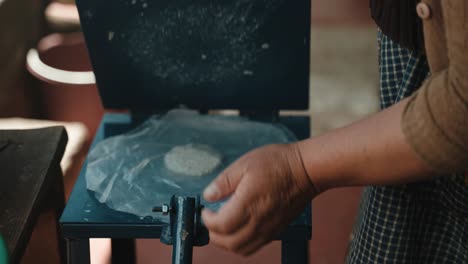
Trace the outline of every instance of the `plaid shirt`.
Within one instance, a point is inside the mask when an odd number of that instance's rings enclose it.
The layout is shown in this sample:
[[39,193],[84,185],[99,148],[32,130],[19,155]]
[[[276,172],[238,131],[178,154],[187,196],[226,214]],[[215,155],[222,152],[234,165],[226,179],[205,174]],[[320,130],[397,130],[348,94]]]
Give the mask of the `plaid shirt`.
[[[468,188],[464,183],[464,175],[446,175],[430,181],[395,186],[375,187],[367,187],[363,194],[358,217],[353,233],[346,262],[355,263],[468,263]],[[408,96],[418,89],[429,74],[429,70],[426,58],[422,55],[403,48],[379,32],[378,36],[381,97],[381,109],[386,108]]]

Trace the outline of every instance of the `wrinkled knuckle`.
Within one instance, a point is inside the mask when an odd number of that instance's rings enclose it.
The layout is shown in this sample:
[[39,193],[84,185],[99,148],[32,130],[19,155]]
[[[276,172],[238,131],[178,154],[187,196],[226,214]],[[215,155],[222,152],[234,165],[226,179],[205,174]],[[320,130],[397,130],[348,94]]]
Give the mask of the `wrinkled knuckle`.
[[250,218],[255,219],[256,219],[260,210],[258,203],[250,203],[246,209],[246,213],[247,212]]
[[226,172],[223,176],[223,183],[226,188],[230,190],[231,190],[232,186],[232,181],[230,177],[230,173],[228,172]]
[[267,215],[271,208],[275,207],[274,206],[271,200],[271,197],[267,196],[261,196],[257,198],[256,202],[253,203],[249,205],[248,210],[248,211],[250,215],[253,219],[259,219]]
[[253,235],[254,232],[255,234],[257,230],[261,227],[261,223],[260,222],[262,221],[260,216],[255,213],[250,213],[249,218],[249,222],[247,223],[248,235]]

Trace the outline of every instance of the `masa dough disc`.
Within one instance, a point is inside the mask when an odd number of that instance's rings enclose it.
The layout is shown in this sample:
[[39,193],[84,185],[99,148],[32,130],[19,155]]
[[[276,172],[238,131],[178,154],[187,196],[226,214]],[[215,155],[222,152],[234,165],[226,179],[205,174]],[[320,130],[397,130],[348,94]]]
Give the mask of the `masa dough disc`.
[[175,147],[165,154],[164,159],[165,166],[172,172],[188,176],[202,176],[212,172],[221,164],[222,156],[219,152],[207,145],[199,144],[188,144]]

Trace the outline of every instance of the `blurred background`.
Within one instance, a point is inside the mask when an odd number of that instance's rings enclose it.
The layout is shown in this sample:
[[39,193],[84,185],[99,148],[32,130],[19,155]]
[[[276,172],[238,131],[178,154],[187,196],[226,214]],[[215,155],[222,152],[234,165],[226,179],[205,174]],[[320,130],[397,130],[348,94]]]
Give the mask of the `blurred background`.
[[[77,176],[91,140],[104,110],[101,105],[96,87],[92,82],[91,68],[81,33],[78,14],[72,0],[51,1],[43,0],[0,0],[0,128],[26,128],[58,124],[66,125],[70,140],[62,165],[67,195],[69,193]],[[376,28],[369,17],[368,0],[312,0],[312,7],[310,108],[313,135],[318,135],[366,116],[378,110],[378,78]],[[310,244],[310,263],[343,263],[360,198],[361,188],[344,188],[327,192],[313,201],[313,238]],[[58,260],[54,238],[53,215],[44,214],[41,218],[23,259],[23,263],[54,263]],[[221,259],[223,264],[238,263],[280,263],[280,243],[273,242],[251,258],[241,258],[211,246],[196,249],[194,253],[194,263],[219,263]],[[137,245],[138,263],[170,263],[171,249],[162,245],[156,240],[138,240]],[[96,240],[91,243],[93,263],[107,263],[109,253],[108,240]]]

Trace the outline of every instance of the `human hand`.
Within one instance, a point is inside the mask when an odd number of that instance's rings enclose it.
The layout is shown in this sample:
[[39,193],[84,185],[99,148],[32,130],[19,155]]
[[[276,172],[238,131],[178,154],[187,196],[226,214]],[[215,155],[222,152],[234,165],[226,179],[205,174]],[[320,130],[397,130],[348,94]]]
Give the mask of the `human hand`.
[[300,214],[304,208],[318,192],[309,178],[304,167],[299,149],[295,143],[285,145],[270,145],[251,151],[239,159],[222,172],[205,190],[204,195],[205,200],[212,202],[220,200],[232,195],[230,200],[216,213],[204,208],[202,214],[204,224],[208,228],[211,242],[223,248],[246,256],[252,254],[272,239]]

